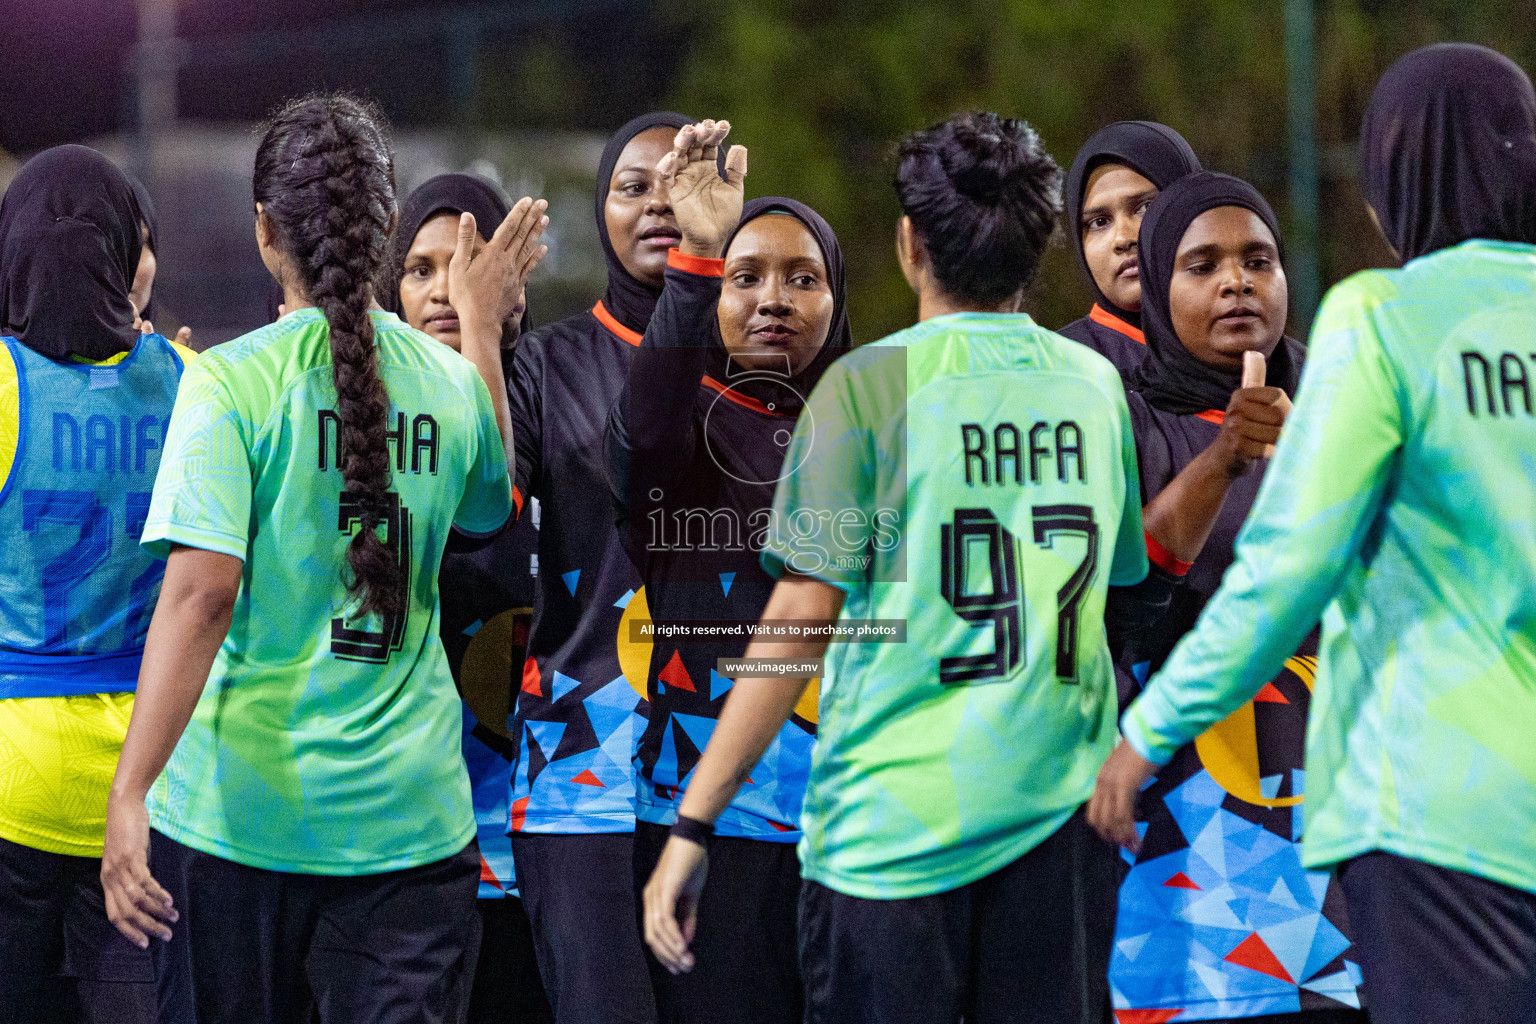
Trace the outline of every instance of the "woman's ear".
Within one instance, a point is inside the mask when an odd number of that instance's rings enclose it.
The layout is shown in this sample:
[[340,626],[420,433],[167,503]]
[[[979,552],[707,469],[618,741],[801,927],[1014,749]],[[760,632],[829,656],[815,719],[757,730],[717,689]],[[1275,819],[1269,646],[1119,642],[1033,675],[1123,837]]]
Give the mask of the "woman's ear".
[[264,249],[273,247],[274,237],[273,225],[270,218],[265,212],[261,203],[255,203],[254,228],[258,246]]
[[923,281],[926,276],[927,257],[920,238],[916,232],[909,216],[904,215],[898,219],[896,234],[896,247],[899,264],[903,275],[912,290],[917,293],[921,293]]

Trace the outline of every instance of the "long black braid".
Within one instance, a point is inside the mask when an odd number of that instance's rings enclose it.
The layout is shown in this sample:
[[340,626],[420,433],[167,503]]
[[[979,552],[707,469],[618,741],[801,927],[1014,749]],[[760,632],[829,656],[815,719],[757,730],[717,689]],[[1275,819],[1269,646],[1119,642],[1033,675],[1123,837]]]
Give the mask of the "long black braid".
[[253,183],[254,197],[277,228],[279,248],[290,257],[305,293],[323,312],[328,323],[338,415],[341,422],[341,467],[346,490],[359,504],[361,523],[346,552],[349,594],[359,602],[356,614],[398,615],[407,603],[398,558],[380,539],[377,528],[389,509],[390,461],[385,422],[390,400],[379,374],[369,309],[373,282],[386,255],[391,217],[395,208],[394,168],[378,110],[353,97],[338,94],[309,96],[289,103],[273,119],[258,148]]

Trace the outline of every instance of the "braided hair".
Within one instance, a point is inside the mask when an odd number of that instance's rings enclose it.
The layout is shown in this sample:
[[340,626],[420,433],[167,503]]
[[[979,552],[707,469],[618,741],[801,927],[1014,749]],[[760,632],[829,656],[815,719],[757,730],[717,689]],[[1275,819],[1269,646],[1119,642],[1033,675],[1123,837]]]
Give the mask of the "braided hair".
[[377,528],[389,511],[390,457],[385,430],[389,398],[379,373],[369,308],[373,297],[372,284],[385,257],[395,201],[394,168],[380,113],[372,106],[345,94],[324,94],[291,101],[273,118],[258,147],[253,180],[254,197],[277,230],[276,246],[289,257],[305,294],[323,311],[328,324],[340,430],[341,466],[346,493],[358,504],[360,527],[346,550],[348,594],[358,601],[357,616],[375,613],[388,617],[402,613],[406,599],[399,557],[380,539]]

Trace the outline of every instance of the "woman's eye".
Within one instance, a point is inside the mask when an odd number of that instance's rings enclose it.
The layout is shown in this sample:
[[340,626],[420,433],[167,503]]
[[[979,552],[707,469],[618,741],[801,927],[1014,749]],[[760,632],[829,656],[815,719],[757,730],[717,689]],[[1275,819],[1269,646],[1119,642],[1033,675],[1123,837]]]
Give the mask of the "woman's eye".
[[756,283],[758,279],[755,275],[747,274],[738,274],[733,279],[733,284],[738,287],[744,288],[749,287]]
[[1207,263],[1198,263],[1187,268],[1187,272],[1198,275],[1206,275],[1212,271],[1214,265]]
[[1268,270],[1272,263],[1268,257],[1257,257],[1250,260],[1248,264],[1251,269],[1260,270]]
[[815,289],[819,284],[818,278],[811,274],[802,274],[794,278],[794,283],[799,287],[809,290]]
[[1110,218],[1103,216],[1092,218],[1085,226],[1085,230],[1092,231],[1101,230],[1108,227],[1110,222]]
[[638,182],[631,182],[623,186],[621,190],[625,195],[632,197],[637,197],[645,193],[647,187],[643,184]]
[[1147,200],[1140,204],[1136,209],[1134,215],[1138,218],[1142,218],[1149,208],[1151,204],[1151,200]]
[[413,277],[419,279],[424,279],[430,276],[429,268],[418,266],[410,269],[409,274]]

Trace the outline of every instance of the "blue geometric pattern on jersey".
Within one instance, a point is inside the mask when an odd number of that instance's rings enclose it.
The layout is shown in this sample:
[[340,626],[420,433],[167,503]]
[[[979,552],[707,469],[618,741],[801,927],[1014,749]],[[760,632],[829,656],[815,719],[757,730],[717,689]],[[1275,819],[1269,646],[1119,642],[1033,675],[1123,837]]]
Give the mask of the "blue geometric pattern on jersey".
[[571,595],[575,595],[581,571],[580,569],[575,569],[560,575]]
[[19,399],[19,441],[11,471],[0,493],[0,577],[8,582],[0,596],[0,698],[134,691],[149,618],[161,585],[164,565],[139,546],[182,368],[181,361],[164,337],[149,334],[121,363],[106,367],[56,363],[8,338],[4,340],[16,367]]
[[[733,801],[718,818],[714,830],[720,835],[778,842],[798,842],[801,832],[782,823],[799,821],[815,737],[790,720],[781,729]],[[694,768],[682,779],[678,779],[678,742],[684,741],[696,751],[703,751],[718,721],[713,718],[673,713],[662,736],[661,750],[649,781],[642,777],[637,787],[637,817],[643,821],[670,826],[676,819],[680,790],[685,788]],[[732,681],[711,671],[711,701],[728,689]]]
[[[1325,1003],[1358,1007],[1359,966],[1339,957],[1351,943],[1323,912],[1330,875],[1302,868],[1299,845],[1223,808],[1228,795],[1206,770],[1200,770],[1163,798],[1188,846],[1133,866],[1121,889],[1116,935],[1110,969],[1113,1004],[1117,1010],[1177,1010],[1177,1021],[1293,1013]],[[1292,832],[1299,832],[1302,814],[1294,808]]]
[[719,574],[719,577],[724,595],[728,597],[731,585],[734,581],[736,574],[735,572],[724,572]]
[[[644,705],[622,674],[578,701],[578,707],[561,708],[563,721],[524,720],[517,768],[511,779],[511,830],[557,834],[593,832],[593,821],[634,821],[632,760],[635,744],[645,726]],[[552,704],[577,700],[573,695],[583,683],[556,671],[551,678]],[[530,660],[524,685],[538,685],[538,667]],[[529,819],[528,806],[537,807],[537,817]]]
[[463,754],[471,785],[479,849],[483,863],[478,898],[505,898],[508,894],[517,895],[511,845],[507,827],[509,816],[509,786],[512,767],[508,760],[472,734],[477,721],[466,704],[462,736]]

